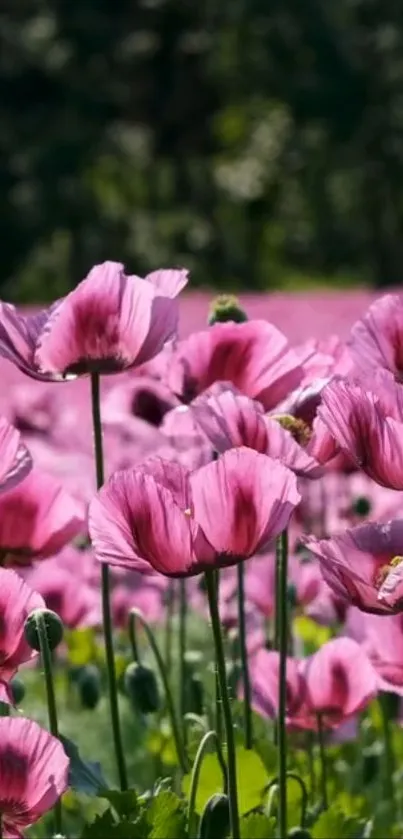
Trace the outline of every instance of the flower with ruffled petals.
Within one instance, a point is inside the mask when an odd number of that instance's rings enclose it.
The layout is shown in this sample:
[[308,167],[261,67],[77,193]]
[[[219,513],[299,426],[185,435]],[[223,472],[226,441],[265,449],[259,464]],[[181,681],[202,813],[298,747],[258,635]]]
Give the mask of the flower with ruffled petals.
[[2,819],[2,826],[5,834],[16,837],[21,835],[21,831],[37,821],[42,815],[52,808],[67,789],[69,761],[60,742],[35,722],[21,717],[0,717],[0,811]]
[[126,275],[122,263],[106,262],[94,266],[86,278],[67,296],[53,304],[50,309],[33,316],[23,317],[10,304],[0,304],[0,355],[15,363],[23,372],[34,378],[57,381],[63,378],[96,372],[104,374],[118,372],[146,362],[161,351],[165,343],[176,334],[178,311],[176,296],[187,283],[187,270],[162,270],[151,273],[145,279]]
[[[367,655],[356,642],[348,638],[338,638],[325,643],[314,655],[301,660],[288,658],[286,667],[287,685],[287,722],[291,728],[306,730],[317,730],[319,717],[325,728],[335,728],[342,722],[363,710],[376,695],[378,690],[377,675]],[[275,717],[278,711],[279,653],[260,650],[251,661],[252,702],[256,710],[266,716]]]
[[383,486],[393,489],[403,489],[403,415],[395,389],[384,387],[379,393],[373,392],[358,385],[340,381],[334,381],[324,389],[322,396],[322,402],[318,410],[318,414],[325,424],[341,449],[370,477]]
[[300,501],[295,475],[280,463],[247,448],[229,450],[216,461],[191,472],[179,464],[156,458],[136,468],[115,474],[100,491],[90,505],[89,528],[96,556],[100,561],[150,574],[150,567],[167,576],[189,576],[214,567],[235,564],[253,555],[286,527],[294,508]]
[[391,293],[375,300],[361,319],[356,322],[352,328],[349,343],[350,351],[357,367],[370,374],[378,367],[391,371],[398,381],[403,381],[403,301],[401,297]]
[[20,434],[13,426],[8,423],[6,419],[1,417],[0,420],[0,493],[11,489],[27,476],[32,467],[32,459],[27,449],[23,443]]
[[29,646],[25,640],[24,629],[25,620],[34,609],[45,608],[45,603],[40,594],[30,588],[14,571],[0,568],[0,680],[9,681],[15,673],[20,665],[37,655]]
[[271,324],[261,320],[253,320],[243,323],[218,323],[207,330],[195,333],[178,344],[170,369],[169,383],[174,393],[180,394],[184,402],[188,402],[218,381],[231,382],[242,393],[260,401],[268,411],[273,409],[294,389],[299,385],[303,376],[303,370],[300,358],[289,346],[286,337]]
[[[399,553],[402,549],[403,539],[403,520],[396,520],[384,524],[368,523],[354,528],[328,539],[320,539],[310,536],[304,540],[308,549],[318,557],[325,581],[338,595],[365,612],[377,614],[392,614],[403,609],[403,578],[400,565],[403,561]],[[389,576],[399,571],[398,580],[392,592]]]
[[[214,387],[196,398],[189,407],[200,427],[212,445],[214,450],[221,453],[232,447],[245,446],[279,460],[298,475],[312,478],[321,476],[322,470],[318,463],[306,452],[302,439],[300,444],[282,417],[276,418],[265,415],[261,404],[231,389],[215,393]],[[291,417],[291,423],[296,421]]]
[[0,496],[0,565],[6,566],[30,564],[33,558],[46,558],[56,553],[71,540],[85,529],[85,514],[83,505],[70,496],[53,477],[34,468],[27,477],[13,489]]

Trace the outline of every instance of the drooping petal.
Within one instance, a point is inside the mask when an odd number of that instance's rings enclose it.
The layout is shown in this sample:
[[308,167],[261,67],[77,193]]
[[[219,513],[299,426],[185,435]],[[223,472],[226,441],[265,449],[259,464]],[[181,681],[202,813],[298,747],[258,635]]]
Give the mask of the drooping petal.
[[[198,572],[191,567],[196,563],[193,544],[197,540],[198,528],[191,516],[191,510],[180,507],[171,491],[161,484],[149,473],[140,469],[134,469],[119,473],[106,484],[90,505],[89,528],[97,558],[101,561],[130,568],[148,574],[153,569],[168,576],[179,576]],[[207,553],[209,559],[212,554],[211,548]]]
[[34,359],[36,347],[41,333],[51,313],[57,309],[58,301],[47,310],[28,316],[20,315],[12,304],[0,303],[0,356],[15,364],[22,372],[34,379],[45,381],[52,377],[42,373],[38,368]]
[[203,467],[192,474],[190,479],[196,519],[208,541],[219,554],[241,559],[251,556],[286,527],[294,508],[300,501],[295,476],[282,464],[252,450],[243,447],[227,451],[215,462]]
[[183,269],[159,269],[148,274],[145,279],[161,292],[164,297],[175,298],[183,289],[187,285],[189,277],[189,270]]

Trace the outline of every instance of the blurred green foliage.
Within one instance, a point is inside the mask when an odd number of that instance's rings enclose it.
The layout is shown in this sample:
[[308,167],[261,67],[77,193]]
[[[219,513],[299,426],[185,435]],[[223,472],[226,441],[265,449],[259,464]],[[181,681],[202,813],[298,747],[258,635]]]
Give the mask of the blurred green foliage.
[[94,263],[109,258],[125,261],[132,272],[141,273],[164,264],[185,264],[192,269],[194,285],[258,289],[294,284],[287,278],[304,275],[367,278],[379,285],[399,282],[402,257],[403,187],[403,6],[390,0],[305,0],[199,0],[3,0],[0,11],[0,156],[2,259],[2,293],[19,300],[51,299],[74,286]]

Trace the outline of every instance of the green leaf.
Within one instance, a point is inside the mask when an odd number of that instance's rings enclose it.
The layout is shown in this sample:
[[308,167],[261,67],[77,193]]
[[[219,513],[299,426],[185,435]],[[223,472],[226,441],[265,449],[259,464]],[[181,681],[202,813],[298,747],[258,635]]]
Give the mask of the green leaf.
[[129,818],[133,818],[138,815],[139,810],[139,806],[137,794],[135,790],[122,791],[116,790],[104,790],[99,793],[99,796],[108,800],[120,817]]
[[276,826],[275,819],[260,813],[255,813],[245,817],[241,821],[241,839],[273,839],[276,835]]
[[73,667],[80,667],[96,660],[97,654],[97,650],[95,632],[93,628],[85,628],[87,629],[65,630],[65,639],[67,646],[69,664]]
[[312,839],[354,839],[360,829],[363,825],[363,820],[358,818],[346,817],[340,809],[337,803],[321,814],[311,830]]
[[110,839],[148,839],[147,835],[144,830],[144,824],[136,823],[125,821],[116,822],[113,817],[111,810],[107,810],[102,816],[97,816],[93,822],[85,825],[81,835],[81,839]]
[[[239,807],[240,815],[250,812],[261,804],[264,791],[269,781],[269,777],[260,756],[254,751],[246,749],[239,744],[236,749]],[[196,799],[196,811],[200,816],[206,804],[213,794],[223,791],[223,778],[221,769],[216,753],[205,755],[200,773]],[[191,779],[191,774],[189,773],[183,777],[182,790],[185,796],[189,795]]]
[[168,790],[162,790],[152,801],[147,811],[147,821],[151,829],[148,839],[186,839],[186,818],[183,801],[174,793]]
[[59,738],[62,743],[66,754],[70,758],[69,775],[69,786],[74,790],[94,796],[99,796],[100,793],[104,793],[107,788],[106,782],[102,775],[100,764],[96,762],[89,762],[83,760],[80,755],[77,747],[74,742],[60,734]]

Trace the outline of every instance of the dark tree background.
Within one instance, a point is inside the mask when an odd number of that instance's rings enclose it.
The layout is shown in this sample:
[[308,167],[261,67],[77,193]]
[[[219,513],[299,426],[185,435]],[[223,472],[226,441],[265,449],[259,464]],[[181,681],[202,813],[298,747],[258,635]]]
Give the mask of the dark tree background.
[[345,275],[383,285],[399,283],[402,269],[403,177],[403,3],[392,0],[201,0],[3,0],[0,7],[0,87],[1,291],[18,300],[50,299],[76,284],[94,263],[109,258],[124,261],[132,272],[141,273],[164,264],[187,264],[193,271],[193,283],[228,288],[267,288],[285,285],[302,275],[342,280]]

